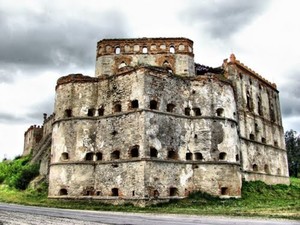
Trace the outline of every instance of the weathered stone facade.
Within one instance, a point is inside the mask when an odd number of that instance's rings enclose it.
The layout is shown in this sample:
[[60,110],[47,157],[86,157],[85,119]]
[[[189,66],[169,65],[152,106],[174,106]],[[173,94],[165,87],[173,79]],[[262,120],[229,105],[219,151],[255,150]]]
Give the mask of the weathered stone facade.
[[241,197],[242,180],[262,180],[270,184],[281,183],[288,184],[289,180],[278,93],[275,85],[270,83],[241,63],[232,55],[229,60],[224,61],[222,67],[215,69],[194,64],[193,42],[185,38],[142,38],[140,39],[105,39],[98,42],[96,62],[96,76],[92,77],[75,74],[62,77],[57,81],[54,118],[51,128],[45,133],[52,133],[52,139],[49,180],[49,198],[91,198],[115,203],[132,202],[139,204],[153,203],[187,196],[190,192],[199,190],[223,197]]

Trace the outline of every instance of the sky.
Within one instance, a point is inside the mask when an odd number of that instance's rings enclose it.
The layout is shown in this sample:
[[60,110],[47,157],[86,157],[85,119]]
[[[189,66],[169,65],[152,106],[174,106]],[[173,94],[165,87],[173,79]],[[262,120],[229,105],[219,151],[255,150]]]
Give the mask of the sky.
[[30,125],[41,125],[43,121],[43,113],[52,114],[54,103],[56,82],[59,77],[74,73],[80,73],[94,77],[95,71],[96,45],[99,40],[106,38],[176,37],[183,37],[191,39],[194,43],[195,62],[213,67],[221,66],[224,59],[229,58],[230,54],[234,53],[237,59],[271,82],[276,83],[279,91],[284,130],[294,130],[300,132],[300,0],[166,0],[162,1],[154,0],[88,0],[50,0],[0,0],[0,161],[4,158],[12,159],[23,152],[24,133]]

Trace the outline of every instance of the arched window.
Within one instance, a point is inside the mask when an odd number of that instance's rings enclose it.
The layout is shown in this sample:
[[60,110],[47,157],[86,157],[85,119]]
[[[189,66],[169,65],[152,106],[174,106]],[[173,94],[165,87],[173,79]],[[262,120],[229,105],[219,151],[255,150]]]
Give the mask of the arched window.
[[158,106],[158,104],[156,100],[151,100],[150,103],[150,109],[152,109],[157,110]]
[[195,159],[196,160],[203,160],[203,157],[201,153],[194,153]]
[[258,171],[258,167],[257,164],[253,164],[252,167],[253,171],[257,172]]
[[178,159],[178,155],[177,152],[172,149],[168,151],[168,153],[167,158],[170,159],[177,160]]
[[187,152],[186,155],[186,160],[192,160],[192,158],[193,154],[189,152]]
[[175,47],[174,46],[170,46],[169,52],[173,54],[175,53]]
[[252,102],[251,98],[250,93],[251,92],[247,91],[246,98],[246,105],[248,110],[251,111],[252,109]]
[[201,116],[201,112],[200,108],[196,108],[198,107],[194,108],[193,109],[194,115],[197,116]]
[[223,116],[224,110],[223,108],[218,108],[216,111],[216,115],[220,117]]
[[120,47],[116,47],[115,50],[115,54],[120,54],[121,50]]
[[184,111],[185,115],[190,116],[190,111],[192,110],[188,107],[186,107]]
[[66,109],[65,112],[65,117],[72,117],[72,110],[70,109]]
[[63,188],[61,190],[60,188],[59,194],[60,196],[67,195],[68,195],[68,193],[67,189]]
[[116,103],[114,106],[114,111],[115,113],[123,111],[122,110],[122,108],[120,103]]
[[64,160],[68,160],[69,158],[69,154],[67,152],[63,152],[61,156],[61,159]]
[[93,161],[93,159],[94,153],[90,152],[88,152],[87,154],[86,152],[85,160],[88,161]]
[[265,173],[270,173],[269,167],[266,163],[264,166],[264,169]]
[[257,100],[259,101],[257,101],[258,107],[258,113],[261,117],[263,114],[261,101],[261,98],[259,96]]
[[142,53],[147,54],[148,52],[148,50],[146,46],[145,45],[142,49]]
[[120,159],[120,151],[116,150],[112,152],[111,155],[111,159],[113,160]]
[[222,153],[219,153],[219,160],[225,160],[226,159],[226,155],[228,155],[224,152],[220,152]]
[[119,189],[117,188],[113,188],[111,189],[112,195],[113,196],[119,196]]
[[96,155],[96,161],[101,161],[103,158],[103,156],[101,152],[97,152]]
[[239,161],[239,154],[236,154],[236,161]]
[[103,106],[99,108],[98,111],[98,116],[103,116],[104,114],[104,107]]
[[139,157],[139,146],[137,145],[135,146],[133,146],[130,151],[130,157],[134,158]]
[[261,140],[262,143],[266,143],[266,138],[262,137]]
[[255,138],[254,134],[251,133],[249,136],[250,140],[255,140]]
[[154,147],[150,147],[150,157],[157,158],[158,152]]
[[168,104],[167,105],[167,112],[173,112],[175,107],[175,105],[171,103],[170,103]]
[[171,187],[169,190],[169,195],[172,196],[178,196],[178,189],[175,187]]

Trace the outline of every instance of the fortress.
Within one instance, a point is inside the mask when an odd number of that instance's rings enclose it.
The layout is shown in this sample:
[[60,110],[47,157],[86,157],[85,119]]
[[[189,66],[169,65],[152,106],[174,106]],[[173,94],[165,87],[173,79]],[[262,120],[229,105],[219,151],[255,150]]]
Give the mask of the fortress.
[[194,62],[193,41],[186,38],[140,38],[136,39],[102,39],[97,45],[95,77],[73,74],[59,78],[57,82],[54,112],[51,116],[44,115],[44,126],[32,126],[25,133],[24,156],[32,152],[34,161],[41,163],[40,173],[49,179],[49,198],[92,199],[118,204],[126,202],[142,205],[155,203],[175,198],[183,198],[193,191],[202,191],[219,197],[241,197],[242,180],[250,181],[261,180],[268,184],[289,184],[289,178],[278,91],[275,84],[271,83],[243,64],[232,54],[229,59],[225,59],[220,67],[212,68]]

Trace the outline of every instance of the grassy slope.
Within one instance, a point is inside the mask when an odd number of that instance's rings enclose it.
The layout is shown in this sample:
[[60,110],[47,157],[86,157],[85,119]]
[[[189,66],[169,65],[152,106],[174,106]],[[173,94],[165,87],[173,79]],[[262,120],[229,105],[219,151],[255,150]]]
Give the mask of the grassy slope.
[[181,200],[172,201],[169,203],[141,208],[135,207],[131,205],[117,206],[108,205],[93,201],[79,201],[71,201],[47,199],[47,189],[46,185],[40,187],[36,190],[17,191],[4,185],[0,185],[0,201],[21,204],[65,208],[92,210],[118,211],[131,212],[179,213],[184,214],[207,215],[249,216],[272,217],[294,219],[300,219],[300,179],[291,178],[291,186],[281,185],[268,186],[262,182],[245,182],[243,185],[243,195],[241,199],[231,199],[223,200],[200,193],[194,193],[188,198]]

